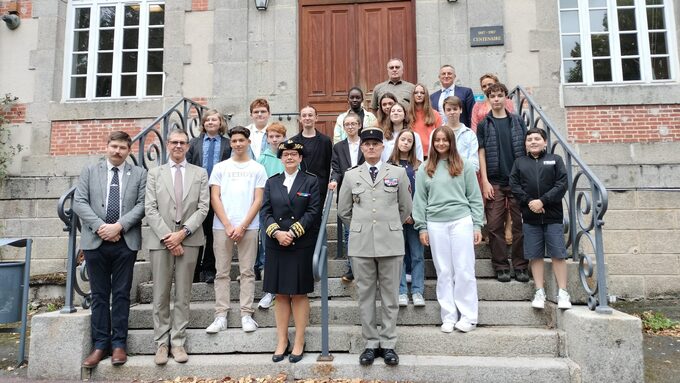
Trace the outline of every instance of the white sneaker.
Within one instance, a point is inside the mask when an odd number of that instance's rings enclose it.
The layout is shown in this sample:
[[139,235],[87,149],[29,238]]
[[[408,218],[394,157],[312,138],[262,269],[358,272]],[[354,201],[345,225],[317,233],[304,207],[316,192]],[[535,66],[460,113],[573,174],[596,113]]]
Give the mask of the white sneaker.
[[398,303],[400,307],[406,307],[408,304],[408,296],[405,294],[400,294],[398,297]]
[[570,301],[570,297],[569,293],[565,290],[561,289],[559,289],[558,296],[557,295],[558,304],[558,308],[561,309],[569,309],[573,306],[572,305]]
[[261,309],[269,309],[274,303],[275,297],[274,295],[270,293],[266,293],[260,300],[257,306]]
[[256,331],[259,326],[255,321],[250,315],[246,315],[241,318],[243,332],[252,332]]
[[460,320],[455,324],[454,328],[462,332],[466,333],[475,329],[477,325],[468,323],[467,321]]
[[453,332],[454,328],[454,323],[446,322],[441,325],[441,331],[445,333],[449,333]]
[[212,324],[207,327],[206,329],[206,333],[210,334],[214,334],[227,329],[227,322],[226,317],[224,317],[218,316],[220,317],[216,317]]
[[414,293],[416,294],[412,294],[412,298],[413,304],[415,307],[421,307],[425,306],[425,301],[422,295],[423,294],[418,293]]
[[412,281],[412,275],[410,274],[406,274],[405,277],[407,283],[411,283]]
[[545,295],[544,289],[541,288],[536,290],[532,303],[532,307],[538,309],[544,309],[545,305],[546,296]]

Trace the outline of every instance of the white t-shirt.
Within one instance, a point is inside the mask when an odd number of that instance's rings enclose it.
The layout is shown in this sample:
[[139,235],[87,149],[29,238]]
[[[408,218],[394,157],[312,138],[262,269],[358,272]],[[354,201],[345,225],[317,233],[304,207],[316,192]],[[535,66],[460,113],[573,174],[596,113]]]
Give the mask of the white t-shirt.
[[[256,188],[264,188],[267,178],[265,168],[260,164],[255,161],[250,159],[246,162],[237,162],[230,158],[215,165],[211,174],[209,181],[209,185],[216,185],[220,186],[221,198],[225,211],[229,220],[233,226],[237,226],[241,224],[252,204],[254,199],[254,192]],[[224,226],[217,216],[215,215],[212,228],[215,230],[224,230]],[[255,230],[259,228],[259,217],[257,214],[253,220],[247,228],[249,230]]]

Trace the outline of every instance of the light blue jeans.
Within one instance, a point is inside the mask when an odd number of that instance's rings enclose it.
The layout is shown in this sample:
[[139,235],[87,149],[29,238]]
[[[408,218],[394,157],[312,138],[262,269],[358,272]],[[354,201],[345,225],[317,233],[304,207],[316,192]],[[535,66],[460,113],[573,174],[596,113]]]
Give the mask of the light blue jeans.
[[[420,242],[418,233],[412,224],[403,224],[403,231],[406,254],[410,255],[412,283],[411,284],[411,294],[419,293],[422,294],[424,287],[424,251],[423,246]],[[399,290],[399,294],[407,294],[408,291],[406,279],[406,264],[402,269],[401,278]],[[404,257],[405,262],[408,257]]]

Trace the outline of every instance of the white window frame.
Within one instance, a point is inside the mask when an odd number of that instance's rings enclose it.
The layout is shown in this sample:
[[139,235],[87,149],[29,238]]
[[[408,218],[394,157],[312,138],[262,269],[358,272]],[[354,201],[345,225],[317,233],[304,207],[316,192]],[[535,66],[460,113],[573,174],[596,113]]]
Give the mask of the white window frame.
[[[560,56],[561,78],[562,84],[566,86],[577,85],[608,85],[631,84],[654,84],[672,82],[677,82],[679,77],[679,71],[675,19],[673,7],[673,1],[663,0],[666,41],[668,53],[669,69],[669,79],[654,80],[653,75],[649,39],[649,31],[646,14],[647,6],[645,0],[634,0],[634,6],[636,18],[636,30],[638,46],[638,55],[640,63],[640,80],[624,80],[621,61],[622,57],[620,48],[617,6],[616,0],[606,0],[606,7],[608,18],[608,29],[610,55],[601,58],[609,57],[611,63],[612,81],[594,81],[593,60],[599,58],[592,55],[590,19],[590,9],[588,0],[578,0],[578,8],[561,8],[558,2],[558,18],[560,34]],[[579,30],[581,53],[581,57],[573,60],[581,60],[582,82],[567,82],[564,62],[572,58],[563,56],[562,36],[569,35],[577,35],[573,33],[562,33],[561,10],[578,10]]]
[[[165,44],[160,48],[148,48],[149,14],[149,7],[156,5],[165,5],[165,0],[69,0],[67,11],[65,34],[62,101],[95,101],[145,99],[157,99],[163,96],[164,86],[166,77],[164,71],[158,72],[147,72],[148,56],[149,51],[160,51],[165,52]],[[97,69],[99,32],[99,16],[101,7],[116,7],[114,30],[114,37],[111,92],[111,96],[101,97],[96,96]],[[124,28],[124,7],[129,5],[140,5],[138,32],[137,63],[137,71],[128,73],[136,73],[137,77],[136,86],[136,96],[120,96],[122,76],[123,32]],[[77,8],[90,8],[90,21],[87,54],[88,58],[86,75],[87,81],[85,97],[81,98],[71,97],[71,78],[84,76],[72,74],[73,56],[73,45],[75,26],[75,16]],[[147,78],[150,74],[162,75],[162,85],[161,94],[146,96]],[[161,25],[155,25],[151,27],[161,27],[165,30],[165,22]]]

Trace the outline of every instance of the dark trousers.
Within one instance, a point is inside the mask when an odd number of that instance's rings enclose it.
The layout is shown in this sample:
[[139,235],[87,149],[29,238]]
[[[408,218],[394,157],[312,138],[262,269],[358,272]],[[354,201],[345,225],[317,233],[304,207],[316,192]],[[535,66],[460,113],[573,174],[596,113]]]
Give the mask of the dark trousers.
[[194,280],[196,280],[201,271],[206,272],[212,272],[214,275],[216,271],[215,264],[215,258],[213,250],[213,232],[212,227],[214,215],[214,210],[209,207],[208,213],[202,225],[206,240],[206,244],[204,245],[199,253],[194,274],[195,276]]
[[508,270],[509,266],[506,252],[507,246],[504,235],[506,216],[508,209],[510,211],[512,222],[512,234],[513,238],[511,256],[511,262],[514,269],[526,269],[528,265],[528,261],[524,259],[523,252],[523,237],[521,212],[516,200],[512,194],[510,186],[506,186],[492,185],[494,190],[495,200],[486,200],[485,211],[487,221],[486,225],[489,233],[489,244],[492,255],[492,265],[495,271],[504,270]]
[[84,251],[92,298],[91,313],[91,334],[94,347],[98,349],[107,350],[120,347],[125,348],[128,334],[128,321],[130,306],[130,294],[134,265],[136,259],[137,251],[130,250],[126,244],[123,238],[116,242],[110,242],[104,241],[98,249]]

